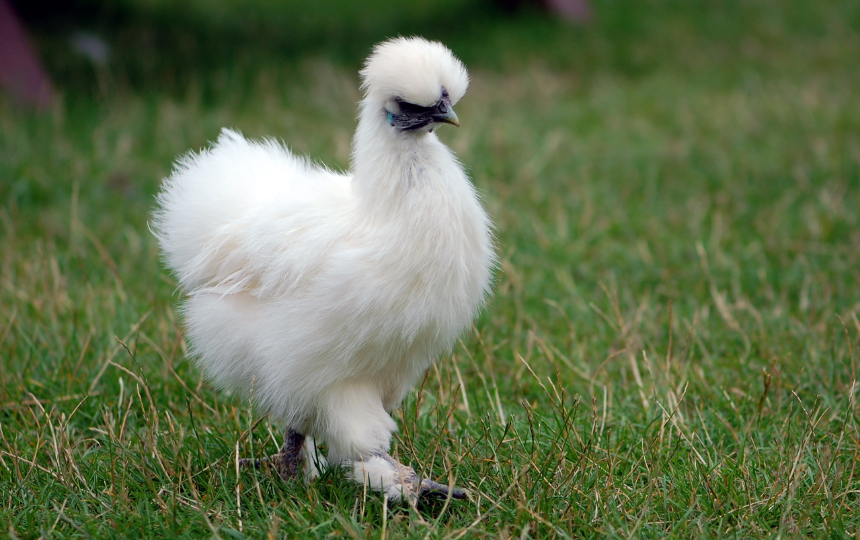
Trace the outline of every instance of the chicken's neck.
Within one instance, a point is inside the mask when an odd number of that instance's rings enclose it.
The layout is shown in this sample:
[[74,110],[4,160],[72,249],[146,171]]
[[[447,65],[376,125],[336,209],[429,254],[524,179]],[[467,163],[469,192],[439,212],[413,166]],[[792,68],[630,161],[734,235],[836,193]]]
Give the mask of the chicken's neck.
[[352,159],[353,191],[360,205],[371,213],[366,215],[384,215],[400,209],[407,210],[414,207],[418,193],[424,198],[433,199],[435,194],[441,196],[455,184],[467,182],[459,164],[450,151],[433,133],[422,133],[414,134],[398,132],[365,108],[361,114],[353,143]]

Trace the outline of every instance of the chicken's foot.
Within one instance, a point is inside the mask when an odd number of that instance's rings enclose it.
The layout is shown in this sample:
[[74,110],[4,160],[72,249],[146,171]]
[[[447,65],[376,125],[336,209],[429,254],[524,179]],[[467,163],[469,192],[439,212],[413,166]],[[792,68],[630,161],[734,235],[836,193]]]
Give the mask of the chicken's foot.
[[239,460],[239,466],[244,467],[250,467],[266,469],[274,469],[281,477],[285,481],[291,478],[300,478],[302,467],[302,462],[305,458],[302,452],[305,439],[305,436],[292,429],[287,429],[285,436],[285,441],[279,453],[262,458],[244,458]]
[[376,453],[367,458],[356,461],[353,465],[353,479],[360,483],[367,483],[373,488],[385,492],[391,500],[397,501],[407,498],[414,500],[421,498],[445,498],[449,496],[455,499],[467,499],[467,491],[463,489],[449,486],[424,478],[420,478],[412,467],[402,464],[387,453]]

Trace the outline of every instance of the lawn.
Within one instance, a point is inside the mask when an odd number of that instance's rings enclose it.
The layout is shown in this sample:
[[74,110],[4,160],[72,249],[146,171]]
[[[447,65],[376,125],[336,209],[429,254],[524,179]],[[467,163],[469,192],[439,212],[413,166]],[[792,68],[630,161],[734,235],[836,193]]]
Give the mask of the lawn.
[[[850,0],[688,0],[592,0],[594,22],[578,28],[529,9],[505,14],[483,0],[360,3],[196,0],[179,9],[166,0],[83,1],[77,11],[30,18],[31,34],[57,87],[57,100],[47,113],[25,112],[0,96],[0,534],[15,538],[246,538],[345,537],[358,538],[857,538],[860,522],[860,191],[860,3]],[[333,167],[348,168],[361,62],[376,41],[412,32],[443,41],[468,65],[473,84],[457,110],[463,127],[439,134],[465,163],[495,223],[499,260],[494,297],[473,327],[393,414],[400,427],[391,452],[426,476],[470,488],[471,500],[397,506],[345,480],[334,468],[308,486],[236,468],[236,457],[273,453],[281,443],[279,430],[240,399],[216,392],[185,353],[176,282],[163,267],[148,222],[156,191],[179,154],[205,146],[226,125],[253,137],[272,136]],[[84,30],[101,37],[112,47],[109,62],[99,65],[75,52],[69,38]]]

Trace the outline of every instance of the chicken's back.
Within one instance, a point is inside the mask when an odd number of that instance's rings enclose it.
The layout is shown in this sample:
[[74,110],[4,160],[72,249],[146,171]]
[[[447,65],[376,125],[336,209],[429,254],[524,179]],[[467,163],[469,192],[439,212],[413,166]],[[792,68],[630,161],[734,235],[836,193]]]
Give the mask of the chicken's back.
[[[301,268],[295,268],[292,260],[272,261],[272,253],[290,252],[273,243],[301,244],[302,230],[321,219],[327,220],[350,205],[349,178],[317,166],[305,159],[294,156],[282,145],[273,141],[248,141],[238,133],[225,129],[213,146],[198,153],[190,153],[180,159],[170,177],[166,179],[158,198],[159,208],[154,212],[153,228],[170,267],[177,277],[183,290],[189,293],[205,288],[216,292],[227,293],[242,289],[259,289],[268,272],[278,272],[273,281],[284,282],[284,271],[301,272]],[[315,258],[292,250],[306,264]],[[254,267],[254,261],[261,261],[262,267]]]

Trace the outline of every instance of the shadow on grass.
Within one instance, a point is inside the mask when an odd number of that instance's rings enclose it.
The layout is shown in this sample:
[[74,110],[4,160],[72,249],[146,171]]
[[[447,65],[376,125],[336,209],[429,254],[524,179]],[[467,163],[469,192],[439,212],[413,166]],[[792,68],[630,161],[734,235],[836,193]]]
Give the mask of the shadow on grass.
[[[296,0],[190,0],[179,4],[165,0],[77,0],[71,3],[58,0],[15,1],[16,7],[28,22],[54,80],[71,97],[104,93],[104,78],[109,78],[113,87],[180,95],[189,84],[206,84],[213,79],[239,77],[275,66],[292,64],[316,55],[353,68],[361,63],[373,44],[391,36],[416,34],[445,42],[469,65],[487,69],[521,69],[536,62],[579,73],[607,72],[627,77],[640,77],[664,68],[687,74],[726,70],[743,56],[764,67],[779,61],[781,51],[801,47],[841,28],[847,36],[860,21],[860,10],[845,2],[804,3],[775,0],[747,3],[730,0],[718,3],[675,0],[591,0],[595,15],[593,23],[584,27],[567,24],[531,7],[512,13],[491,0],[422,0],[417,2],[322,0],[303,2]],[[96,34],[109,45],[113,53],[107,66],[96,66],[69,46],[71,35],[82,32]],[[783,27],[785,31],[774,34],[773,27]]]

